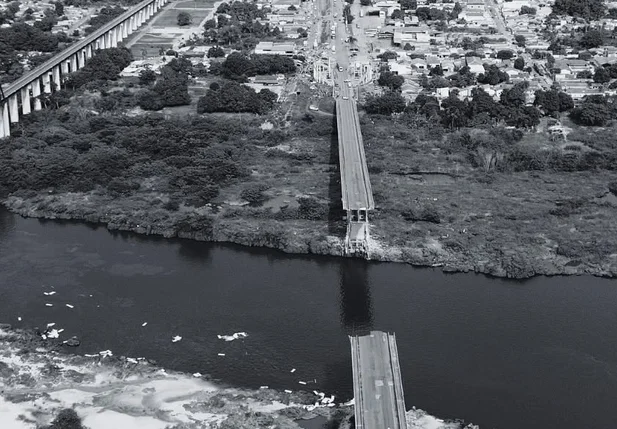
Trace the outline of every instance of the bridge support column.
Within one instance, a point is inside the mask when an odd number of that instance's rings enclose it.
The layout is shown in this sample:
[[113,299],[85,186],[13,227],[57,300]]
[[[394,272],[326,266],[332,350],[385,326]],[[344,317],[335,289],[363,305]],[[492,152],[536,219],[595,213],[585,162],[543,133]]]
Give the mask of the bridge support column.
[[84,52],[85,51],[81,50],[76,53],[77,65],[79,70],[80,69],[84,67],[85,63],[84,54]]
[[41,88],[40,79],[38,78],[32,82],[32,96],[34,100],[34,110],[36,111],[41,110],[42,106],[39,97],[41,94]]
[[118,29],[114,28],[110,31],[111,43],[111,47],[113,48],[117,47],[118,40],[117,35],[117,30]]
[[121,24],[122,32],[122,38],[123,40],[127,38],[129,35],[129,29],[130,25],[129,24],[129,20],[126,21]]
[[22,108],[22,114],[26,115],[27,114],[31,113],[31,104],[30,85],[26,85],[25,87],[20,90],[21,94]]
[[70,72],[69,69],[70,65],[70,61],[66,60],[68,61],[64,61],[60,64],[61,70],[61,72],[63,76],[65,79]]
[[10,133],[9,110],[7,104],[4,104],[0,104],[0,114],[1,118],[0,125],[0,138],[10,137]]
[[131,32],[132,32],[136,31],[138,27],[137,20],[137,15],[133,15],[130,19]]
[[93,53],[92,45],[87,45],[85,49],[85,53],[86,59],[90,59],[92,57]]
[[77,55],[72,55],[70,58],[70,65],[71,73],[73,73],[77,71],[78,70],[78,66]]
[[42,79],[43,83],[43,92],[48,94],[52,94],[51,81],[51,77],[49,72],[47,72],[43,75]]
[[60,68],[59,66],[55,66],[52,70],[52,79],[56,86],[56,90],[62,89],[61,88],[61,81]]
[[10,96],[8,101],[9,109],[10,122],[15,123],[19,122],[19,113],[17,93],[16,93],[11,96]]

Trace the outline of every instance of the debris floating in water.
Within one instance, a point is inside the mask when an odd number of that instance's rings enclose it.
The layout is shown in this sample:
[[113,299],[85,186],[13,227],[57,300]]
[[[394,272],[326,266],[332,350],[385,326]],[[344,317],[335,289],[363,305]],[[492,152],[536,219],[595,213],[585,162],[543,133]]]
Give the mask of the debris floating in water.
[[218,356],[225,356],[225,354],[223,353],[218,353]]
[[43,291],[44,295],[49,296],[51,296],[57,293],[54,291],[50,291],[52,292],[44,292]]
[[105,357],[109,357],[113,356],[113,354],[111,350],[104,350],[99,352],[99,355],[104,358]]
[[300,381],[297,383],[304,385],[308,384],[304,381]]
[[177,335],[172,338],[172,342],[178,342],[183,339],[182,338],[182,337]]
[[248,334],[245,332],[238,332],[231,335],[217,335],[218,339],[222,339],[229,342],[229,341],[233,341],[237,339],[242,339],[248,337]]
[[49,307],[52,307],[54,305],[50,303],[46,303],[45,305]]
[[200,378],[198,377],[202,377],[202,374],[198,372],[194,373],[193,372],[193,377]]
[[292,368],[290,372],[293,373],[297,370],[294,368],[293,369]]
[[55,326],[55,323],[51,322],[53,323],[47,323],[47,328],[49,328]]
[[291,394],[293,392],[290,390],[284,390],[286,394],[287,393]]
[[19,321],[22,321],[22,318],[21,317],[17,317],[18,322]]
[[263,386],[260,386],[260,389],[267,389],[270,387],[266,385]]
[[67,307],[72,309],[73,307],[74,309],[74,306],[70,304],[65,304],[66,306]]
[[147,322],[145,322],[140,326],[144,327],[149,323]]
[[132,358],[128,357],[127,356],[126,361],[130,363],[136,364],[138,363],[137,359]]
[[47,338],[59,338],[59,331],[55,329],[53,329],[47,333]]

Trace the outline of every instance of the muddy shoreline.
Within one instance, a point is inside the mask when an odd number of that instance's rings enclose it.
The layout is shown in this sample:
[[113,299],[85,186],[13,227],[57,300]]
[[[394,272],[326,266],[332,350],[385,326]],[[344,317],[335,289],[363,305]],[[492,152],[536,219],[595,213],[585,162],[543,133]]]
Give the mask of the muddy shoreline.
[[[332,256],[343,256],[343,237],[331,234],[327,221],[278,221],[274,219],[245,217],[241,216],[229,218],[214,215],[209,207],[173,213],[162,210],[151,210],[124,204],[123,200],[93,194],[73,194],[32,195],[27,197],[9,196],[4,202],[4,206],[13,213],[30,218],[84,222],[103,226],[112,231],[125,231],[139,234],[213,242],[230,243],[248,246],[269,248],[292,254],[310,254]],[[473,272],[501,278],[524,279],[539,275],[590,275],[613,278],[617,276],[617,258],[611,258],[608,263],[594,263],[560,255],[556,250],[530,243],[510,249],[507,242],[499,243],[492,240],[488,248],[481,238],[467,248],[446,248],[436,241],[420,248],[387,245],[388,237],[379,236],[380,228],[373,228],[370,259],[376,261],[406,263],[420,267],[439,267],[445,272]],[[419,222],[420,227],[430,230],[432,223]],[[430,247],[436,243],[440,252],[432,251]]]

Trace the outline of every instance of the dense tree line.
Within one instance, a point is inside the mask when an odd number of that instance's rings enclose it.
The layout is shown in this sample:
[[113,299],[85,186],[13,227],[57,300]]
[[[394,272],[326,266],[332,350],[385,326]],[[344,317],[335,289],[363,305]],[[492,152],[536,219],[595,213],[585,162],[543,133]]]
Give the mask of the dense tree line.
[[78,107],[64,110],[50,110],[35,112],[24,119],[21,135],[14,135],[0,145],[0,195],[22,190],[40,191],[53,189],[58,192],[84,192],[100,187],[113,195],[131,194],[145,178],[157,177],[161,180],[158,190],[169,195],[178,203],[200,206],[208,202],[218,194],[219,188],[239,179],[248,177],[249,173],[240,161],[245,140],[270,139],[254,124],[229,126],[228,120],[207,119],[198,117],[187,120],[165,120],[159,115],[134,117],[84,114]]
[[552,7],[552,13],[559,15],[568,15],[583,18],[587,20],[596,20],[604,16],[606,12],[606,7],[603,0],[556,0]]
[[125,48],[112,48],[108,49],[95,51],[92,57],[86,63],[84,67],[75,72],[70,74],[65,84],[68,89],[77,89],[82,87],[89,83],[101,80],[116,80],[121,72],[125,68],[132,62],[133,58],[131,52]]
[[211,86],[204,97],[201,97],[198,101],[197,109],[198,113],[228,112],[233,113],[239,113],[246,112],[260,114],[265,113],[272,109],[277,98],[277,95],[268,89],[263,89],[258,93],[250,87],[234,82],[226,82],[222,85]]
[[411,113],[429,118],[438,118],[442,125],[451,130],[482,125],[502,123],[519,128],[529,129],[537,126],[542,115],[537,106],[548,114],[556,112],[563,112],[572,109],[574,105],[570,96],[556,90],[546,91],[537,91],[535,103],[536,107],[527,105],[526,100],[527,82],[522,82],[503,90],[499,101],[495,101],[490,95],[480,88],[473,89],[471,100],[460,100],[457,91],[451,91],[449,96],[440,103],[435,97],[420,94],[413,103],[407,103],[398,92],[390,91],[380,96],[368,96],[363,108],[369,113],[389,115],[395,113]]
[[593,96],[586,96],[581,104],[572,110],[570,117],[578,124],[590,126],[604,126],[611,120],[617,117],[617,98],[613,96],[601,96],[595,95]]
[[146,90],[139,94],[138,101],[139,106],[143,109],[153,111],[160,110],[165,107],[172,107],[190,104],[191,100],[188,90],[189,77],[192,72],[192,64],[187,60],[183,58],[178,59],[174,58],[167,64],[161,68],[161,74],[152,88]]
[[109,22],[126,12],[126,9],[119,6],[113,7],[105,7],[98,11],[97,16],[93,17],[88,21],[88,25],[85,30],[85,34],[90,34]]
[[225,2],[219,5],[216,12],[216,19],[211,19],[205,22],[203,35],[204,39],[207,43],[228,46],[238,50],[247,51],[253,49],[257,44],[260,39],[266,36],[276,36],[281,33],[277,27],[271,28],[267,23],[263,24],[258,20],[264,20],[270,11],[268,7],[258,8],[256,4],[249,2],[236,1],[230,4]]
[[227,78],[238,80],[244,80],[248,77],[259,75],[274,74],[287,74],[296,72],[296,67],[293,59],[285,56],[277,55],[257,55],[247,56],[238,52],[233,52],[221,63],[221,69],[217,72]]

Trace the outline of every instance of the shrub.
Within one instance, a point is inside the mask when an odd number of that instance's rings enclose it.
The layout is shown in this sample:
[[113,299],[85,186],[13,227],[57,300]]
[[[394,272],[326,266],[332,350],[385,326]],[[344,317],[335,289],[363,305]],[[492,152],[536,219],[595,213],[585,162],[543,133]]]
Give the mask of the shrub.
[[251,184],[241,191],[240,195],[243,200],[248,201],[250,205],[254,206],[261,205],[267,198],[264,193],[269,187],[264,184]]

